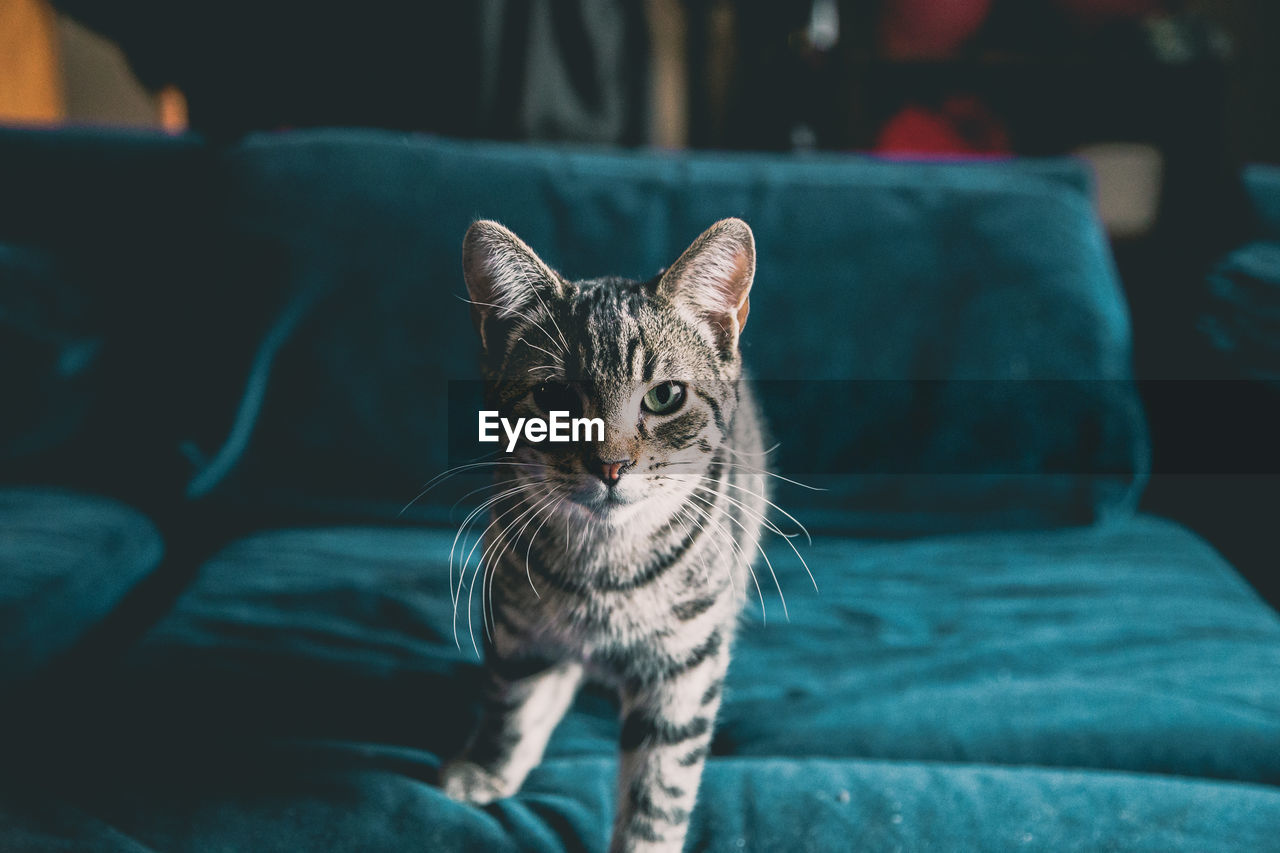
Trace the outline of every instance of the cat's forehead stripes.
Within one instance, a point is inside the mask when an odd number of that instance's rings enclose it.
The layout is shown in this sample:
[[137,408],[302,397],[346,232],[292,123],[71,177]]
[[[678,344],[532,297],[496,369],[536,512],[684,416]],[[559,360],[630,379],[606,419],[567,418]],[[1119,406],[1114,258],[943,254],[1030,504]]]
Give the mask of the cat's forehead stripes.
[[565,365],[567,375],[606,384],[640,378],[637,372],[648,350],[642,343],[644,332],[641,317],[645,309],[646,298],[640,283],[617,279],[597,279],[576,284],[566,307],[568,324],[574,331]]
[[592,391],[611,397],[663,380],[697,381],[723,378],[726,367],[712,348],[658,297],[655,291],[656,281],[636,281],[613,277],[574,282],[557,295],[531,305],[510,329],[497,374],[522,385],[555,380],[579,382]]
[[572,351],[566,362],[566,372],[570,375],[607,382],[627,381],[646,384],[658,379],[688,379],[719,375],[722,367],[714,351],[692,331],[684,328],[655,300],[656,281],[635,281],[618,278],[604,278],[574,283],[566,308],[568,326],[575,330]]

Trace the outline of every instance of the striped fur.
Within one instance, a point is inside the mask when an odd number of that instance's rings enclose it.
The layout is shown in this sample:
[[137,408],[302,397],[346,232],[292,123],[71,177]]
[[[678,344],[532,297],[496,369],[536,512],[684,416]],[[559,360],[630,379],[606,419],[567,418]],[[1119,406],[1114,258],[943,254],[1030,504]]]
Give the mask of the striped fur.
[[[545,416],[542,403],[568,404],[605,421],[605,442],[579,445],[523,443],[496,465],[496,493],[478,567],[485,632],[485,680],[483,717],[463,754],[442,769],[442,787],[455,799],[480,804],[518,791],[585,677],[615,685],[621,702],[620,769],[612,851],[677,851],[682,848],[710,743],[737,620],[747,593],[766,505],[760,417],[742,375],[738,345],[754,270],[754,241],[745,223],[726,219],[703,234],[667,272],[646,283],[610,278],[570,283],[551,270],[508,230],[490,221],[473,224],[464,245],[464,269],[482,342],[483,367],[492,404],[508,417]],[[684,389],[679,408],[663,415],[644,409],[645,393],[670,380]],[[613,487],[598,473],[603,463],[622,461],[626,467]]]

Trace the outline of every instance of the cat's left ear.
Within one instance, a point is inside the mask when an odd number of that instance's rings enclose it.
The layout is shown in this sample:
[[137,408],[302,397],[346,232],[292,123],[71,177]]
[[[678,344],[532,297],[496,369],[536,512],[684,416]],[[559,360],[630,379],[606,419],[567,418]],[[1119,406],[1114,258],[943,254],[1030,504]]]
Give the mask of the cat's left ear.
[[755,245],[751,228],[740,219],[730,218],[719,221],[706,230],[661,277],[656,290],[709,334],[723,357],[729,358],[735,350],[749,312],[749,293],[755,273]]
[[463,239],[463,272],[472,306],[472,315],[484,349],[488,346],[490,320],[509,320],[534,313],[548,297],[560,295],[567,286],[562,278],[543,262],[532,249],[511,231],[495,221],[481,220],[473,223]]

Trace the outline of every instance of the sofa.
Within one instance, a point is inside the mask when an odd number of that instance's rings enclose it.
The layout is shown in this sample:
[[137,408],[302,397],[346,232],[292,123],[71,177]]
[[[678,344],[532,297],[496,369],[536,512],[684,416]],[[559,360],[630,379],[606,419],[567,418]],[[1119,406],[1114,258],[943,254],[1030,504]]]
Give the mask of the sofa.
[[476,717],[479,662],[449,596],[449,549],[485,475],[463,472],[422,493],[424,484],[474,455],[476,343],[462,295],[460,239],[473,218],[498,218],[568,276],[652,276],[715,219],[740,215],[755,229],[759,265],[743,347],[773,434],[774,497],[812,536],[769,537],[770,570],[745,612],[687,849],[694,850],[1280,850],[1280,618],[1209,544],[1176,523],[1138,511],[1152,451],[1132,373],[1129,317],[1082,165],[1064,160],[913,164],[834,155],[669,154],[519,146],[357,130],[292,131],[214,145],[197,138],[75,130],[0,131],[0,851],[604,850],[612,817],[618,712],[607,691],[585,688],[521,793],[480,810],[448,800],[433,783]]

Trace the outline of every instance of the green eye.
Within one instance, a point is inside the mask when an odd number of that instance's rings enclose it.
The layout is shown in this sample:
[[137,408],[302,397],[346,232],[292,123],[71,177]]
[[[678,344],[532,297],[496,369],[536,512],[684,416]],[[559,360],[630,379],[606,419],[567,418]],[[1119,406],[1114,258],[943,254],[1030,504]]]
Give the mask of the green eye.
[[683,385],[676,382],[668,381],[651,388],[645,395],[642,401],[643,410],[656,414],[671,414],[681,407],[685,399],[685,389]]

